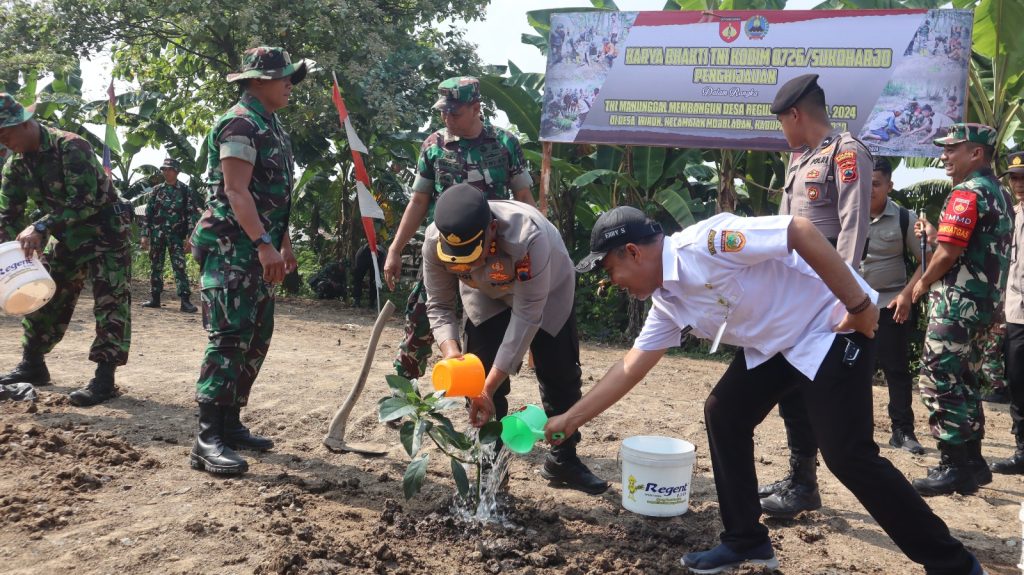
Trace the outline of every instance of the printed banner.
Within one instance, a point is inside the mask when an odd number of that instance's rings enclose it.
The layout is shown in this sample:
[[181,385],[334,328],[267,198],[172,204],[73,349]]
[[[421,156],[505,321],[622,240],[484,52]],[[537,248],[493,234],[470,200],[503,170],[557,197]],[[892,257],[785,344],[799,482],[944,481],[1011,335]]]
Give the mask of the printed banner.
[[808,73],[819,74],[833,126],[858,137],[877,155],[935,157],[942,151],[930,141],[943,135],[951,124],[961,121],[965,110],[973,15],[967,10],[818,10],[814,11],[734,11],[594,12],[554,14],[551,23],[541,135],[543,141],[766,150],[788,150],[779,122],[769,109],[778,89],[790,79]]

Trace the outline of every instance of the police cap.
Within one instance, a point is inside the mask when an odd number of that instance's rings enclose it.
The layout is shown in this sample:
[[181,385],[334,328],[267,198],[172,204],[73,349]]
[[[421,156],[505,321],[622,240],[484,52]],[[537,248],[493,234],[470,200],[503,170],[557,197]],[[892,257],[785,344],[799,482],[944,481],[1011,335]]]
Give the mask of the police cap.
[[780,114],[797,105],[801,99],[811,94],[824,91],[817,83],[819,74],[805,74],[792,79],[785,83],[778,91],[770,109],[771,114]]
[[486,229],[493,218],[488,202],[483,192],[467,183],[453,185],[441,194],[435,205],[434,223],[438,230],[437,255],[442,262],[459,264],[475,262],[482,255]]

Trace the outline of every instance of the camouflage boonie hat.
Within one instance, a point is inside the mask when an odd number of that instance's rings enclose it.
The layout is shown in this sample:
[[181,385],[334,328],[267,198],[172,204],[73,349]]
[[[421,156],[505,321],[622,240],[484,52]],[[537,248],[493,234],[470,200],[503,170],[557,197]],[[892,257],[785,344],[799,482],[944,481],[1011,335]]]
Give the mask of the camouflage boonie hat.
[[32,118],[33,112],[26,110],[14,97],[9,94],[4,92],[0,92],[0,128],[4,128],[20,124]]
[[994,147],[996,143],[997,131],[993,128],[984,124],[972,123],[957,123],[950,127],[946,136],[934,139],[933,142],[936,146],[941,146],[958,144],[964,142],[971,142],[983,145]]
[[480,97],[479,80],[474,77],[463,76],[446,79],[438,85],[439,98],[431,108],[446,112],[450,112],[462,105],[479,101]]
[[167,169],[172,169],[176,171],[176,172],[180,172],[180,163],[178,160],[171,158],[166,158],[161,166],[160,170]]
[[304,59],[292,64],[289,54],[281,47],[259,46],[245,51],[239,71],[226,76],[227,82],[233,82],[245,79],[277,79],[290,76],[293,84],[297,84],[304,79],[308,71],[308,61]]

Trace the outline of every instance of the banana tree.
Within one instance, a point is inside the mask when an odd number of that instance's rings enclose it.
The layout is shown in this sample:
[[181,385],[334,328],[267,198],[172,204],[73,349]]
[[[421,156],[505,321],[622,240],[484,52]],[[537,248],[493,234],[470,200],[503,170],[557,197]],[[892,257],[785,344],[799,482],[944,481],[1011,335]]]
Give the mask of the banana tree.
[[973,52],[970,70],[970,88],[971,117],[977,121],[998,128],[997,142],[1003,145],[1012,135],[1019,144],[1021,123],[1024,117],[1021,110],[1022,98],[1024,94],[1024,39],[1019,30],[1020,23],[1024,21],[1024,4],[1017,0],[954,0],[954,7],[974,10]]

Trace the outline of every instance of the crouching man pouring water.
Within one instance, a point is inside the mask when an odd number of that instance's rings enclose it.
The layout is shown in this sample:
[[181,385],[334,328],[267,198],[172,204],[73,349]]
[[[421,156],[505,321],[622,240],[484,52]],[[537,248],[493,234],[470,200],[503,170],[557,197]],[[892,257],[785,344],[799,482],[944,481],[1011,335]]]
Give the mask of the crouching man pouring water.
[[[493,417],[502,418],[508,413],[509,375],[516,371],[527,349],[532,350],[542,402],[548,415],[562,414],[580,399],[582,386],[577,333],[573,305],[575,283],[571,260],[556,228],[535,208],[522,202],[505,200],[488,201],[483,192],[468,184],[455,184],[442,193],[436,203],[434,223],[428,227],[422,250],[427,315],[435,338],[445,358],[461,357],[464,351],[479,356],[487,375],[481,395],[471,399],[470,422],[479,428]],[[591,494],[604,493],[609,484],[592,473],[577,455],[576,447],[582,436],[574,432],[550,452],[541,469],[541,476],[554,483]],[[465,312],[465,348],[459,342],[459,322],[456,316],[456,296],[461,299]]]
[[807,218],[786,216],[745,218],[723,213],[669,237],[639,210],[624,205],[602,215],[592,231],[591,254],[576,267],[582,273],[602,266],[615,284],[640,299],[653,298],[653,306],[632,349],[570,411],[550,419],[544,432],[553,444],[556,432],[569,435],[619,400],[649,372],[669,348],[680,345],[681,332],[691,331],[698,336],[741,348],[704,404],[709,445],[724,530],[717,548],[685,555],[681,563],[696,574],[720,573],[747,562],[774,568],[778,566],[766,527],[758,521],[761,514],[753,456],[753,431],[783,395],[800,385],[826,466],[858,499],[903,552],[930,574],[983,574],[982,568],[890,462],[880,457],[873,436],[871,381],[875,352],[873,338],[878,325],[877,294],[851,269]]

